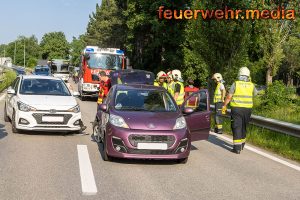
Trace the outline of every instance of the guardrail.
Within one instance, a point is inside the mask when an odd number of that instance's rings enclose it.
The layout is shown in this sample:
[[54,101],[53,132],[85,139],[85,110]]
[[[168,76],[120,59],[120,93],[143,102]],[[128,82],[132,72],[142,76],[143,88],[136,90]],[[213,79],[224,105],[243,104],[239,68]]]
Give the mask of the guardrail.
[[[300,125],[290,123],[274,119],[264,117],[252,114],[250,124],[270,130],[285,134],[300,138]],[[230,117],[230,113],[231,111],[229,108],[227,111],[227,115],[224,115],[224,117]],[[211,105],[211,109],[214,109],[214,105]]]

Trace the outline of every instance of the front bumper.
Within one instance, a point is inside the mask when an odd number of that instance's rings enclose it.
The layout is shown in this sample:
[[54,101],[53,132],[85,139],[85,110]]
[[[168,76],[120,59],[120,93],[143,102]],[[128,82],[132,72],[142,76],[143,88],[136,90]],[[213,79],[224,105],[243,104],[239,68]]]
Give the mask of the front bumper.
[[[106,130],[107,130],[106,135],[107,153],[109,156],[122,158],[141,159],[180,159],[185,158],[189,156],[191,144],[190,135],[187,129],[170,131],[163,131],[137,130],[127,129],[111,126],[113,125],[108,124]],[[136,144],[132,140],[132,135],[137,136],[142,136],[142,138],[145,136],[149,138],[154,138],[160,140],[159,142],[168,143],[168,147],[166,150],[144,149],[138,149]],[[183,141],[185,141],[184,151],[182,152],[178,151],[179,147],[183,144]],[[162,138],[174,138],[173,140],[168,142],[162,141]],[[122,150],[117,152],[117,146],[120,146]],[[152,143],[150,142],[158,143],[155,141],[147,141],[144,143]],[[122,143],[126,149],[126,150],[122,147]],[[115,142],[118,140],[120,142]]]
[[[52,114],[48,112],[39,111],[33,112],[27,112],[19,111],[17,112],[16,113],[16,128],[21,130],[42,131],[53,131],[57,132],[61,131],[64,132],[73,131],[77,131],[81,129],[80,125],[79,125],[78,121],[81,120],[81,113],[61,112],[57,112],[59,113]],[[50,122],[44,121],[42,120],[43,116],[58,117],[63,117],[63,122]],[[25,120],[29,123],[23,123],[24,121]]]

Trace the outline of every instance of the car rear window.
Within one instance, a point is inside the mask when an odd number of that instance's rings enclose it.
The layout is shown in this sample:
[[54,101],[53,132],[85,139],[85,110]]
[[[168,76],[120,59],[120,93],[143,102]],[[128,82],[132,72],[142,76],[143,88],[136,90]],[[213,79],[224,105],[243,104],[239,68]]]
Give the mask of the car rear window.
[[71,96],[70,92],[65,84],[62,80],[50,79],[24,79],[21,84],[20,93],[20,94],[27,95],[46,95],[65,96]]
[[115,101],[115,109],[117,110],[132,111],[139,111],[160,112],[176,112],[177,108],[171,97],[168,93],[163,91],[147,90],[135,90],[129,89],[131,90],[119,90],[116,92]]

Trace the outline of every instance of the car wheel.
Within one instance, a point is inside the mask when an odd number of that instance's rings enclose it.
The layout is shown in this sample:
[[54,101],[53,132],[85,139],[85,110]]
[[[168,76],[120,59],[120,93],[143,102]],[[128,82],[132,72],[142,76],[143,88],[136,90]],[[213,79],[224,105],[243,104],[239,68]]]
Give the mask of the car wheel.
[[186,164],[188,160],[188,157],[180,159],[179,160],[178,158],[177,163],[183,164]]
[[12,120],[11,119],[12,132],[14,133],[18,133],[19,131],[16,127],[15,115],[15,111],[13,111]]
[[5,103],[4,110],[4,120],[5,122],[9,122],[10,120],[7,114],[6,104]]
[[86,99],[86,97],[82,95],[80,97],[81,101],[85,101]]
[[103,149],[103,159],[104,161],[108,161],[112,159],[111,158],[107,153],[107,143],[105,134],[104,134]]
[[94,139],[97,143],[101,143],[102,142],[101,137],[99,131],[99,125],[97,120],[95,118],[95,121],[93,123],[93,133]]

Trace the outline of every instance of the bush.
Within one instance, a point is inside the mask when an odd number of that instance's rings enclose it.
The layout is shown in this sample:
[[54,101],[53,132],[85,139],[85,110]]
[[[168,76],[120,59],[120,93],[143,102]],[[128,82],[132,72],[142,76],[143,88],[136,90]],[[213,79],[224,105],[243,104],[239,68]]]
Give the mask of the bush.
[[282,81],[275,81],[274,83],[269,86],[268,87],[264,96],[263,97],[264,104],[267,106],[284,106],[291,103],[291,96],[292,96],[296,93],[295,88],[290,87],[286,87]]
[[0,84],[0,92],[1,92],[9,86],[15,79],[17,75],[16,74],[14,71],[9,70],[9,71],[4,72],[2,82]]

